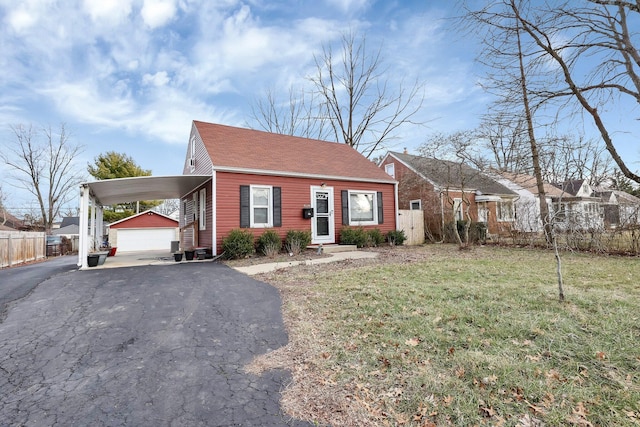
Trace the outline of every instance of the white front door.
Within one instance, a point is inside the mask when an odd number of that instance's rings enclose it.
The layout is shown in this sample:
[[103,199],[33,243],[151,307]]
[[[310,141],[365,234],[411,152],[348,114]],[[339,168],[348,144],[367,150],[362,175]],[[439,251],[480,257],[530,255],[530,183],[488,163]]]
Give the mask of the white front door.
[[324,244],[335,243],[334,208],[334,195],[333,188],[327,187],[311,187],[311,194],[312,206],[314,210],[314,216],[312,219],[312,244]]

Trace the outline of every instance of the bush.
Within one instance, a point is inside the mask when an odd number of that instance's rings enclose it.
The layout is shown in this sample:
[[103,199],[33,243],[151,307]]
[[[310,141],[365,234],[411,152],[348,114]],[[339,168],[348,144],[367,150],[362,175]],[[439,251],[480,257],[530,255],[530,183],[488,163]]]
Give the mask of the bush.
[[266,230],[258,239],[257,243],[258,251],[268,257],[275,257],[280,251],[282,247],[282,240],[276,231],[272,230]]
[[401,245],[405,242],[406,238],[406,236],[403,230],[392,230],[388,232],[386,236],[388,241],[391,246],[400,245]]
[[354,228],[350,227],[343,227],[340,232],[340,244],[347,245],[355,245],[359,248],[364,247],[367,243],[368,238],[367,234],[363,228],[361,227]]
[[371,229],[367,231],[367,246],[372,246],[376,247],[381,245],[381,244],[385,242],[385,237],[381,231],[379,229],[375,228],[376,229]]
[[286,248],[287,252],[297,255],[307,248],[311,243],[311,231],[288,230],[286,237]]
[[244,258],[255,253],[254,240],[254,236],[250,231],[239,229],[234,229],[230,231],[229,235],[222,240],[222,249],[226,259],[233,259]]

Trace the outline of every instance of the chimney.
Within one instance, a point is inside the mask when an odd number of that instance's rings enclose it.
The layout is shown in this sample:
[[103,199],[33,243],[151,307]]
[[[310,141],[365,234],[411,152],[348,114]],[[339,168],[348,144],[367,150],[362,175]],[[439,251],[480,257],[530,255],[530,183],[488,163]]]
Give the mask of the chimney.
[[403,154],[408,154],[407,148],[405,146],[404,149]]

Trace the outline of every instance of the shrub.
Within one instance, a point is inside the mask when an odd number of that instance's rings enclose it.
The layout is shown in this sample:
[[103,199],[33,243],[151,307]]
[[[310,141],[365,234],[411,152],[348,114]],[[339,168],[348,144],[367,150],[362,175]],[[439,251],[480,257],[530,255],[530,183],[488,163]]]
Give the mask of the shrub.
[[367,242],[367,234],[363,228],[361,227],[354,228],[350,227],[343,227],[340,232],[340,244],[347,245],[355,245],[359,248],[364,247]]
[[258,239],[257,243],[258,251],[268,257],[275,257],[280,251],[282,247],[282,240],[276,231],[272,230],[266,230]]
[[254,236],[250,231],[239,229],[234,229],[230,231],[229,235],[222,240],[222,249],[227,259],[235,259],[247,257],[255,252],[254,241]]
[[367,231],[367,246],[372,246],[376,247],[381,245],[381,244],[385,242],[385,237],[379,229],[375,228],[376,229],[371,229]]
[[386,236],[388,241],[391,246],[400,245],[401,245],[405,242],[406,238],[406,236],[403,230],[392,230],[388,232]]
[[311,231],[289,230],[286,236],[286,248],[287,252],[297,255],[307,248],[311,243]]

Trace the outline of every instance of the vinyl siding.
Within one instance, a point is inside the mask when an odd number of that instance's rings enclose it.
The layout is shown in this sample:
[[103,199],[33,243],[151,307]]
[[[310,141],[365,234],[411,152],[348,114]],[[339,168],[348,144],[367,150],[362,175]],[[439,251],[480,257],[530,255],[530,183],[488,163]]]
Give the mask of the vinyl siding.
[[[311,231],[311,219],[302,219],[302,210],[305,205],[311,204],[311,186],[319,186],[323,181],[327,187],[334,187],[334,213],[336,238],[339,243],[339,231],[342,226],[342,220],[340,194],[341,190],[358,190],[379,191],[383,192],[384,225],[368,226],[364,228],[379,228],[383,233],[396,228],[395,219],[394,184],[365,183],[333,180],[327,180],[321,181],[316,179],[285,177],[217,172],[216,177],[217,201],[217,244],[219,253],[222,240],[232,229],[240,227],[240,185],[264,185],[276,187],[281,187],[282,221],[282,226],[273,228],[284,240],[289,229]],[[257,238],[266,230],[261,228],[248,228]]]

